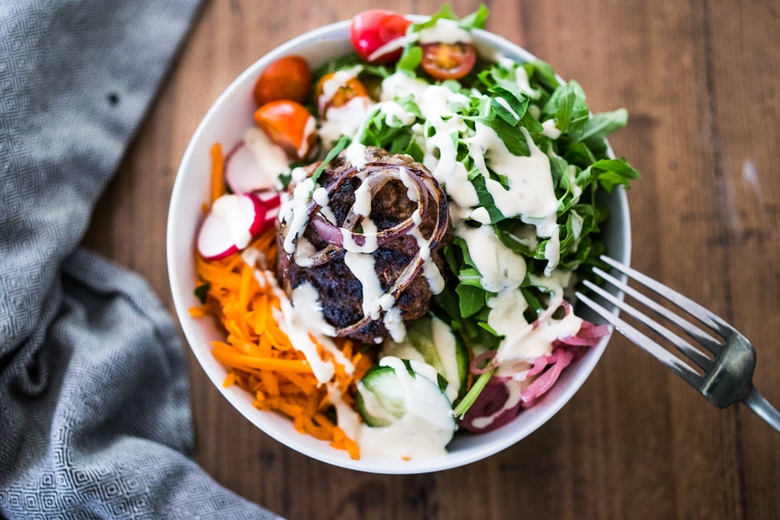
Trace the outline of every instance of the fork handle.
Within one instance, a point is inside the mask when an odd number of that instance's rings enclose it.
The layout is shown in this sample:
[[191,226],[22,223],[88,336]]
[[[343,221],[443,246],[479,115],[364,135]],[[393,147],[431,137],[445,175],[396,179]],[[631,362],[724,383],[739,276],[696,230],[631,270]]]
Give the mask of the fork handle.
[[743,401],[748,407],[776,431],[780,434],[780,413],[752,386]]

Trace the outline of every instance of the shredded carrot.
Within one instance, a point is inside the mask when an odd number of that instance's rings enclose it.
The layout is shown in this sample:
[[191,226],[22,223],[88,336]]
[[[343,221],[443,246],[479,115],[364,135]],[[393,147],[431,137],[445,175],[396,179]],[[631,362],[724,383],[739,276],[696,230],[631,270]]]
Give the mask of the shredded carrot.
[[201,307],[194,307],[189,309],[189,313],[191,317],[196,318],[202,317],[206,315],[206,314],[205,310]]
[[215,357],[225,365],[237,368],[249,368],[282,372],[310,372],[310,368],[308,362],[301,360],[289,360],[274,358],[264,358],[245,355],[226,349],[215,348],[212,352]]
[[[279,412],[290,417],[296,430],[329,442],[332,447],[344,450],[354,459],[359,458],[359,447],[333,420],[333,403],[329,402],[327,386],[318,382],[305,355],[294,347],[277,322],[281,307],[272,273],[275,266],[277,242],[275,229],[271,229],[255,239],[250,246],[261,252],[265,270],[257,270],[246,264],[239,253],[222,259],[209,261],[196,257],[197,285],[206,285],[208,289],[206,300],[202,306],[189,309],[192,316],[213,316],[225,334],[224,340],[211,343],[213,356],[228,369],[228,375],[223,384],[227,386],[235,385],[253,394],[255,408]],[[343,356],[354,366],[351,371],[333,359],[333,355],[315,341],[323,361],[334,363],[335,373],[332,380],[347,404],[354,405],[357,383],[375,361],[350,340],[339,338],[335,341]],[[222,154],[211,149],[213,157]]]
[[210,153],[212,162],[211,195],[211,201],[212,203],[221,196],[224,192],[223,162],[222,149],[220,143],[218,142],[211,147]]
[[223,383],[223,386],[227,388],[228,387],[232,386],[236,382],[236,378],[235,373],[232,372],[228,374],[228,375]]

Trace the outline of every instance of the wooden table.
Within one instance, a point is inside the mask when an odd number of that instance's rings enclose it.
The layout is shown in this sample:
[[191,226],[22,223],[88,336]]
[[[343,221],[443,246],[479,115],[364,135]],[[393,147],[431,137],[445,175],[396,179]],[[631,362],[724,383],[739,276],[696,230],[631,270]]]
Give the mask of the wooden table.
[[[561,76],[579,80],[594,112],[626,107],[631,113],[629,125],[611,139],[614,149],[645,174],[629,193],[633,233],[633,265],[698,300],[737,325],[758,346],[757,387],[775,404],[780,406],[780,341],[780,150],[780,4],[768,1],[588,0],[488,1],[492,14],[487,28],[509,38],[554,65]],[[291,519],[522,518],[569,519],[780,518],[780,437],[742,405],[721,412],[633,345],[617,336],[585,386],[557,416],[524,441],[485,461],[442,473],[413,476],[384,476],[357,473],[315,462],[286,448],[251,426],[218,394],[191,355],[189,366],[199,462],[220,484]],[[169,198],[179,161],[201,117],[231,80],[267,51],[302,32],[376,6],[362,0],[350,2],[215,0],[206,4],[190,38],[120,170],[99,205],[85,243],[146,277],[172,311],[165,261],[165,228]],[[395,11],[429,14],[440,8],[436,0],[383,2]],[[457,14],[472,13],[478,1],[454,1]]]

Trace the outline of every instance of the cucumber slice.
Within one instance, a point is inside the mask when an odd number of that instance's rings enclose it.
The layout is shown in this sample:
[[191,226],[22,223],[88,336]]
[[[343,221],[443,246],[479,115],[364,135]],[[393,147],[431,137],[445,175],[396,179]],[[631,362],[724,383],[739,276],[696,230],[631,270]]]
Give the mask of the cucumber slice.
[[383,346],[382,356],[394,356],[405,359],[423,362],[431,366],[446,379],[458,395],[462,395],[465,390],[465,382],[468,374],[469,354],[465,343],[457,336],[451,330],[445,322],[435,317],[426,316],[417,320],[407,328],[407,334],[403,341],[398,343],[388,340]]
[[[452,401],[454,392],[446,380],[430,365],[417,361],[403,360],[393,356],[382,358],[381,362],[369,370],[358,385],[356,399],[358,411],[366,425],[373,427],[383,427],[390,426],[409,414],[413,416],[425,417],[429,415],[451,417]],[[425,409],[421,411],[421,403]]]
[[357,409],[366,424],[373,427],[388,426],[397,419],[402,417],[406,412],[406,404],[404,392],[393,367],[376,365],[365,373],[365,375],[359,384],[356,399]]

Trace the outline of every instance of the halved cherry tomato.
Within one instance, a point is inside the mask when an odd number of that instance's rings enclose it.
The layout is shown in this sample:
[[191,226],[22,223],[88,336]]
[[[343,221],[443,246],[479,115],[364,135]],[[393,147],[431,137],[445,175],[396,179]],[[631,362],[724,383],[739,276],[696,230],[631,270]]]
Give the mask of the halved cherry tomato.
[[[335,78],[337,73],[327,73],[319,81],[316,88],[316,94],[318,106],[321,115],[324,116],[329,108],[339,108],[344,106],[351,100],[357,97],[369,97],[366,89],[362,82],[356,77],[352,76],[345,79],[344,81],[334,85],[328,84],[339,80]],[[328,87],[326,91],[326,84]]]
[[295,55],[289,55],[276,60],[266,67],[255,84],[253,93],[256,103],[260,106],[272,101],[283,99],[304,103],[308,98],[312,83],[312,75],[310,67],[303,57]]
[[353,17],[350,29],[350,39],[356,52],[361,59],[375,63],[390,63],[396,61],[401,56],[402,48],[397,50],[369,60],[371,55],[386,44],[405,35],[407,29],[411,22],[402,15],[393,11],[382,9],[373,9],[359,13]]
[[467,75],[472,69],[476,61],[476,52],[473,44],[462,42],[452,44],[440,43],[422,44],[423,55],[421,66],[431,77],[437,80],[459,79]]
[[271,140],[283,149],[292,160],[304,160],[313,149],[316,138],[316,123],[312,115],[299,103],[288,100],[276,100],[261,106],[254,114],[255,121]]

